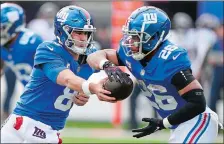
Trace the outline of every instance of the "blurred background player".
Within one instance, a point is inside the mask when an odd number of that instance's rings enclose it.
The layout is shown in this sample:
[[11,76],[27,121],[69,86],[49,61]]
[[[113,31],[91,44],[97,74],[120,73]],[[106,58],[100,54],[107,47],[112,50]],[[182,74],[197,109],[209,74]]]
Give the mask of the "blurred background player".
[[2,121],[9,116],[10,110],[10,104],[14,90],[16,82],[16,78],[25,86],[28,81],[29,81],[32,68],[34,55],[37,47],[42,41],[41,37],[29,30],[25,28],[25,16],[24,11],[22,7],[16,4],[10,3],[2,3],[1,6],[1,59],[4,61],[5,69],[4,73],[6,78],[7,89],[6,93],[6,97],[4,101],[3,110]]
[[[191,17],[185,13],[181,12],[179,12],[174,15],[173,20],[173,25],[174,23],[173,29],[171,32],[171,36],[169,40],[175,43],[179,46],[186,48],[188,52],[190,60],[191,60],[192,64],[192,69],[193,73],[199,81],[200,81],[204,88],[206,100],[207,102],[210,107],[210,103],[215,103],[213,102],[218,100],[216,98],[220,96],[215,93],[214,92],[214,90],[218,92],[219,93],[216,88],[218,88],[219,86],[214,89],[210,87],[212,79],[211,80],[212,77],[216,78],[216,76],[212,74],[212,63],[207,62],[210,61],[208,56],[210,51],[214,51],[213,46],[218,47],[220,46],[216,44],[221,42],[220,41],[221,35],[216,32],[221,31],[220,26],[220,21],[215,15],[211,14],[205,13],[201,15],[196,19],[196,24],[195,22],[196,27],[193,27],[193,22]],[[214,104],[211,105],[213,106],[210,108],[216,112],[214,108]],[[213,79],[214,83],[218,83],[220,82],[215,80],[217,79]],[[211,97],[210,90],[212,89],[213,93]],[[222,88],[221,84],[220,88]]]
[[210,98],[212,76],[213,75],[212,71],[212,67],[213,66],[208,63],[208,57],[209,53],[213,48],[218,40],[218,37],[221,37],[217,35],[216,30],[219,29],[220,25],[220,21],[216,16],[212,14],[204,13],[199,16],[196,20],[196,26],[195,30],[196,31],[191,34],[189,34],[189,37],[191,37],[191,41],[194,41],[194,46],[196,50],[195,53],[197,53],[194,60],[194,63],[192,63],[192,68],[195,72],[194,73],[197,77],[201,83],[204,89],[205,93],[206,100],[209,104],[210,103],[209,96]]
[[29,22],[27,27],[37,33],[45,40],[53,40],[55,39],[54,30],[54,18],[56,14],[59,10],[60,9],[58,5],[52,2],[47,2],[42,5],[41,6],[38,11],[36,15],[36,18],[32,20]]
[[[93,53],[88,56],[87,61],[92,68],[99,69],[104,68],[104,65],[114,64],[127,66],[130,71],[137,79],[145,96],[148,98],[151,104],[162,118],[144,118],[141,120],[149,123],[147,127],[132,130],[132,132],[138,132],[132,137],[140,138],[151,134],[159,130],[166,129],[172,129],[169,142],[174,143],[189,143],[214,142],[218,134],[218,118],[217,114],[207,107],[202,87],[192,74],[191,63],[187,55],[187,51],[184,49],[175,45],[166,39],[171,27],[171,23],[169,18],[165,12],[153,6],[144,6],[135,10],[128,18],[123,28],[124,35],[122,39],[118,50],[104,50]],[[201,129],[194,129],[199,126]],[[116,70],[114,67],[114,74]]]
[[201,73],[203,70],[204,65],[207,54],[211,47],[213,47],[214,44],[217,38],[217,37],[214,31],[215,27],[219,26],[219,22],[220,23],[217,17],[211,14],[201,14],[196,20],[196,27],[195,29],[190,31],[185,35],[187,35],[187,39],[188,45],[185,47],[188,48],[190,53],[192,61],[192,67],[193,73],[200,82],[201,80]]
[[[45,2],[47,3],[42,4],[39,9],[36,15],[36,18],[31,20],[28,24],[27,27],[35,32],[40,35],[43,39],[49,41],[49,40],[53,40],[55,39],[54,30],[54,19],[56,14],[59,10],[60,9],[57,3],[49,2]],[[98,49],[96,50],[102,49],[100,43],[94,40],[94,49]],[[76,3],[74,2],[73,2],[74,4]],[[41,28],[40,26],[41,24]]]
[[189,30],[193,28],[193,21],[191,17],[186,13],[182,12],[178,12],[174,14],[172,21],[173,25],[172,26],[172,30],[170,31],[170,35],[169,40],[174,43],[178,45],[179,46],[186,47],[186,45],[188,42],[188,40],[186,38],[186,34],[187,34]]
[[[214,111],[217,112],[217,103],[220,98],[221,100],[221,95],[223,95],[223,86],[224,88],[223,81],[223,49],[224,51],[223,43],[224,45],[223,38],[223,34],[224,30],[223,28],[223,24],[222,24],[214,28],[217,35],[217,40],[214,45],[210,50],[208,53],[208,56],[207,63],[211,65],[212,66],[211,73],[211,89],[208,102],[209,107]],[[223,121],[219,121],[222,122],[223,124]]]
[[88,65],[86,68],[86,55],[92,44],[93,34],[95,31],[90,14],[83,8],[76,6],[66,6],[57,13],[54,23],[56,40],[43,42],[38,47],[34,59],[34,65],[30,80],[19,100],[16,107],[6,123],[3,126],[1,130],[1,142],[4,143],[12,142],[27,143],[62,143],[62,141],[59,137],[60,131],[65,127],[65,122],[73,105],[73,101],[77,105],[84,106],[88,101],[90,95],[95,93],[100,101],[115,102],[115,98],[106,96],[105,94],[110,94],[110,92],[103,89],[103,83],[108,79],[102,79],[98,84],[90,83],[85,80],[94,72]]

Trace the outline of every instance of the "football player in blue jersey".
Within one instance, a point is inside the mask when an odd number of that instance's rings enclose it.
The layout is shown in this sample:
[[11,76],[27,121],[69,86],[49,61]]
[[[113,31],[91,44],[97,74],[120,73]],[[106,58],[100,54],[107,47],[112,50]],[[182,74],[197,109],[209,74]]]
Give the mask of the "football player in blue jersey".
[[7,93],[3,108],[3,119],[9,115],[9,108],[16,81],[15,82],[16,78],[21,81],[24,87],[30,78],[30,74],[32,70],[33,64],[33,60],[36,50],[38,46],[42,41],[41,37],[29,30],[25,28],[25,16],[23,8],[16,4],[12,3],[2,3],[1,6],[1,18],[0,23],[1,21],[1,58],[4,62],[5,68],[5,72],[7,87]]
[[[171,143],[209,143],[214,142],[218,133],[218,115],[207,107],[202,88],[200,84],[192,74],[190,62],[186,50],[168,41],[167,38],[171,25],[170,19],[165,12],[158,8],[151,6],[144,6],[135,10],[128,18],[123,28],[123,38],[121,39],[119,48],[117,51],[110,49],[98,51],[89,55],[87,61],[90,65],[92,67],[96,69],[104,69],[110,78],[110,73],[116,73],[119,68],[114,65],[122,65],[127,67],[136,78],[143,92],[146,96],[155,110],[156,110],[162,119],[152,118],[143,118],[142,121],[148,122],[148,126],[138,129],[131,130],[138,133],[133,136],[139,138],[149,135],[159,130],[166,129],[172,129],[169,141]],[[107,73],[108,69],[113,72]]]
[[113,103],[116,99],[105,95],[107,94],[111,94],[111,92],[104,90],[102,85],[108,79],[106,78],[97,83],[91,83],[86,80],[93,72],[94,70],[87,65],[85,60],[89,52],[91,52],[94,28],[90,14],[84,9],[80,7],[71,5],[63,8],[59,11],[55,17],[54,23],[56,40],[52,41],[45,41],[38,46],[34,59],[34,66],[31,75],[31,79],[26,86],[24,91],[19,100],[16,107],[5,124],[4,125],[1,130],[1,142],[6,143],[18,142],[20,143],[24,142],[29,143],[61,143],[61,139],[59,137],[60,130],[64,129],[65,122],[74,103],[81,106],[86,104],[89,98],[88,96],[92,94],[96,94],[99,100]]

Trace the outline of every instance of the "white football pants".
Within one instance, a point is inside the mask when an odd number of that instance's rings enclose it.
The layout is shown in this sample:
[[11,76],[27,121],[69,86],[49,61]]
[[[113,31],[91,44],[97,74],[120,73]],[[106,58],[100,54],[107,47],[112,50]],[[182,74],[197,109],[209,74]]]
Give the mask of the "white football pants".
[[171,135],[169,141],[169,143],[213,143],[217,137],[218,133],[218,117],[216,113],[203,113],[199,115],[190,120],[179,125],[176,129],[172,130],[171,131]]
[[1,143],[62,143],[62,141],[59,137],[59,132],[60,131],[54,130],[49,126],[45,124],[25,116],[20,116],[13,114],[11,114],[7,120],[6,120],[1,129]]

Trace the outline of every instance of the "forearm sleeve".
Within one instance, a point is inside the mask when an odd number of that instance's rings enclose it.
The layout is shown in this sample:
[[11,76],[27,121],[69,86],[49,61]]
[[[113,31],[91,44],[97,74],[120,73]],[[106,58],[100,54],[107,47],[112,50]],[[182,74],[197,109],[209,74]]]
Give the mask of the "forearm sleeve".
[[[206,103],[203,91],[202,89],[193,89],[185,93],[181,96],[187,103],[181,108],[177,111],[168,116],[168,120],[171,125],[176,125],[182,123],[191,119],[201,113],[205,111],[206,105]],[[175,74],[172,79],[171,83],[175,86],[178,91],[182,89],[195,80],[194,76],[192,75],[192,71],[189,69],[185,70],[183,70]]]
[[184,106],[177,111],[173,113],[169,116],[168,115],[168,120],[171,125],[176,125],[182,123],[191,119],[201,113],[205,111],[206,106],[206,102],[204,97],[203,90],[201,89],[195,89],[188,92],[183,95],[182,94],[182,98],[186,100],[187,102]]

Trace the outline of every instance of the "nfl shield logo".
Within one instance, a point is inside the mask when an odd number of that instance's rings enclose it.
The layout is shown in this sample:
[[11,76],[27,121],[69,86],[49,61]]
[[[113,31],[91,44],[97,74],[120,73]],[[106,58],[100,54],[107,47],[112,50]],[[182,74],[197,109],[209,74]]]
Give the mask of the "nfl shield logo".
[[140,73],[141,77],[142,76],[145,74],[145,70],[143,68]]
[[78,66],[77,71],[78,72],[82,69],[80,68],[82,67]]

